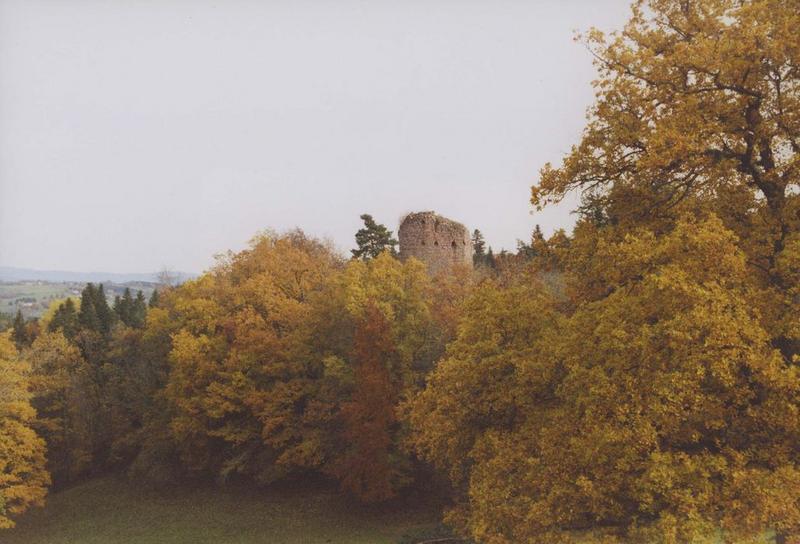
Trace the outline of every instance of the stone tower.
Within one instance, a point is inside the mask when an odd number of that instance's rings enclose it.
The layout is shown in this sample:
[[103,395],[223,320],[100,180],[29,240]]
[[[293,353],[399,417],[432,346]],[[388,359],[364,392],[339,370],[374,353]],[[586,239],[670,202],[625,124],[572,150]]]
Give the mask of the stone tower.
[[405,260],[410,257],[414,257],[426,264],[430,273],[434,273],[451,269],[458,265],[472,267],[473,248],[469,232],[464,225],[438,215],[434,211],[409,213],[401,221],[398,232],[400,251],[400,259]]

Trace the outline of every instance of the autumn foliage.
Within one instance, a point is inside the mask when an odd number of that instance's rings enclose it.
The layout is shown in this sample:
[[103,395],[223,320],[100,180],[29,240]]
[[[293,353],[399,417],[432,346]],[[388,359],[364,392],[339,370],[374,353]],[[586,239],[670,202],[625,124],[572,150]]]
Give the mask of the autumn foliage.
[[20,358],[8,333],[0,335],[0,529],[14,526],[12,517],[22,513],[31,506],[42,504],[50,481],[45,466],[45,444],[33,429],[35,413],[30,403],[30,396],[26,386],[28,363]]
[[368,501],[377,501],[391,498],[401,485],[404,474],[397,466],[393,431],[397,424],[397,418],[395,412],[398,384],[393,384],[389,370],[391,362],[396,353],[389,323],[376,307],[370,306],[366,310],[363,318],[356,323],[353,344],[353,390],[349,399],[341,405],[344,451],[332,468],[332,472],[340,479],[342,488]]
[[266,483],[311,475],[332,479],[342,491],[366,502],[387,501],[436,471],[446,483],[437,490],[450,497],[446,521],[466,538],[490,544],[573,542],[747,542],[773,534],[780,543],[800,536],[800,32],[800,4],[777,0],[639,0],[624,31],[608,36],[592,30],[585,38],[598,60],[597,98],[582,137],[558,166],[545,165],[531,197],[538,209],[577,189],[583,198],[576,228],[547,237],[537,228],[515,253],[481,254],[478,267],[430,277],[422,263],[393,257],[390,231],[372,220],[359,235],[357,258],[345,260],[329,244],[296,231],[258,234],[243,252],[226,254],[202,277],[162,291],[149,305],[129,293],[109,308],[102,287],[86,286],[80,301],[59,302],[31,335],[20,314],[15,341],[0,336],[0,527],[43,498],[51,474],[56,487],[104,470],[125,470],[133,479],[163,482],[193,477]]
[[680,221],[669,235],[658,238],[646,230],[594,255],[600,261],[615,260],[608,296],[581,304],[569,316],[557,311],[556,298],[536,284],[502,289],[488,283],[477,290],[449,355],[430,376],[428,388],[416,399],[412,414],[418,451],[447,471],[465,495],[451,516],[481,542],[547,542],[597,527],[607,540],[687,542],[712,537],[720,527],[738,537],[757,536],[767,525],[794,526],[800,513],[800,472],[795,465],[798,423],[796,370],[785,365],[750,303],[746,260],[736,246],[736,239],[717,219]]
[[800,125],[798,5],[794,2],[653,0],[634,3],[632,17],[623,32],[607,37],[594,30],[586,38],[598,61],[597,99],[582,138],[557,168],[546,164],[531,199],[539,209],[577,189],[583,194],[581,217],[572,236],[532,242],[537,280],[480,285],[467,305],[458,336],[410,408],[416,451],[449,473],[456,492],[450,520],[479,541],[494,543],[598,540],[605,542],[685,542],[757,540],[773,529],[779,542],[800,534],[800,450],[797,364],[800,360],[798,268]]

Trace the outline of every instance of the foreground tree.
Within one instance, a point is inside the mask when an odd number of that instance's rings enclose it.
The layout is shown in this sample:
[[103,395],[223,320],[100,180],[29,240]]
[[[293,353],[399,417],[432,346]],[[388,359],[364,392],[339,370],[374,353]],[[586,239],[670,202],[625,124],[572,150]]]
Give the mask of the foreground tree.
[[0,334],[0,529],[11,527],[15,524],[11,518],[22,513],[30,506],[42,504],[49,482],[49,477],[45,467],[45,443],[32,429],[35,413],[30,403],[30,395],[27,390],[27,363],[19,358],[13,343],[7,334]]
[[607,38],[595,30],[587,38],[595,53],[600,74],[596,84],[598,97],[582,139],[558,168],[545,165],[538,185],[533,188],[532,203],[538,207],[558,201],[573,188],[584,192],[584,218],[596,225],[618,230],[621,237],[629,229],[646,224],[660,232],[668,230],[682,212],[712,209],[741,240],[739,246],[746,253],[753,278],[765,292],[758,300],[765,326],[788,365],[800,351],[797,297],[790,293],[796,273],[785,263],[797,261],[800,225],[800,47],[800,11],[796,3],[777,0],[712,0],[701,2],[679,0],[639,0],[634,3],[632,17],[622,33]]
[[480,541],[490,543],[571,541],[588,532],[607,542],[695,542],[713,538],[721,528],[725,540],[739,542],[775,528],[781,536],[800,529],[799,380],[771,343],[750,300],[753,295],[745,256],[736,246],[737,238],[715,218],[679,220],[673,232],[659,237],[645,229],[621,242],[604,246],[596,255],[597,264],[614,259],[615,266],[600,278],[611,291],[602,298],[581,304],[571,316],[556,318],[548,302],[532,292],[521,306],[519,293],[480,294],[460,330],[460,336],[412,409],[417,448],[423,455],[449,471],[464,500],[450,517]]
[[793,213],[792,190],[798,188],[800,141],[800,35],[795,31],[800,23],[800,11],[794,3],[774,0],[736,1],[637,0],[633,6],[633,16],[623,32],[607,40],[598,30],[589,34],[589,44],[595,47],[600,76],[597,82],[598,97],[582,139],[557,170],[548,165],[543,170],[540,184],[533,189],[533,203],[538,206],[561,199],[573,187],[590,191],[590,202],[604,211],[612,222],[665,214],[684,198],[738,194],[749,204],[754,196],[761,200],[760,213],[767,222],[769,243],[760,264],[768,270],[774,268],[774,258],[781,252],[797,218]]

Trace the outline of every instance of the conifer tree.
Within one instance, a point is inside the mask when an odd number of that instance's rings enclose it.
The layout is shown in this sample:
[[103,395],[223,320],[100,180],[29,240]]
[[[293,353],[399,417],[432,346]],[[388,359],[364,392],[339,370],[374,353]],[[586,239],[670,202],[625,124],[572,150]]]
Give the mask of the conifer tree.
[[148,305],[151,308],[158,307],[160,295],[158,289],[154,289],[151,295],[149,300]]
[[79,315],[79,322],[81,327],[96,331],[100,329],[99,321],[95,305],[96,298],[96,291],[93,283],[88,283],[81,293],[81,301]]
[[25,321],[20,309],[18,310],[13,323],[13,331],[12,336],[15,343],[20,347],[28,344],[28,336]]
[[479,229],[475,229],[472,234],[473,258],[473,265],[485,264],[486,260],[486,244],[483,235]]
[[121,322],[130,327],[132,324],[134,305],[132,296],[129,288],[126,287],[122,297],[119,300],[119,302],[115,301],[115,313]]
[[392,238],[392,231],[388,230],[385,225],[376,223],[371,215],[363,213],[360,217],[364,223],[364,228],[358,230],[355,236],[357,245],[357,249],[351,250],[353,257],[358,259],[367,260],[374,258],[383,252],[388,250],[393,256],[396,256],[395,246],[399,243],[396,239]]
[[493,249],[489,247],[485,257],[485,263],[489,268],[493,269],[493,270],[497,268],[496,258],[494,254]]
[[53,317],[47,325],[47,331],[52,332],[60,329],[64,335],[70,340],[74,338],[78,330],[79,325],[78,314],[76,311],[73,299],[69,298],[60,304]]
[[95,310],[97,315],[99,326],[99,332],[107,335],[110,331],[114,320],[114,316],[108,304],[103,284],[99,284],[94,294],[95,296]]
[[130,326],[137,328],[142,328],[145,322],[147,310],[147,303],[141,290],[139,290],[135,299],[132,303],[132,307],[130,321]]

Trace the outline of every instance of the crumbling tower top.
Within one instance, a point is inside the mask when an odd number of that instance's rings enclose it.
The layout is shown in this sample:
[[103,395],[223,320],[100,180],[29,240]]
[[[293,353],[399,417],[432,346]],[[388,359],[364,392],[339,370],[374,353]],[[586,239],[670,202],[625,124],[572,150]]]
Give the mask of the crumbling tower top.
[[462,224],[438,215],[432,211],[410,213],[401,220],[398,232],[400,251],[400,259],[405,260],[410,257],[414,257],[426,264],[431,274],[450,269],[456,266],[467,266],[472,267],[472,260],[473,250],[470,236],[466,227]]

